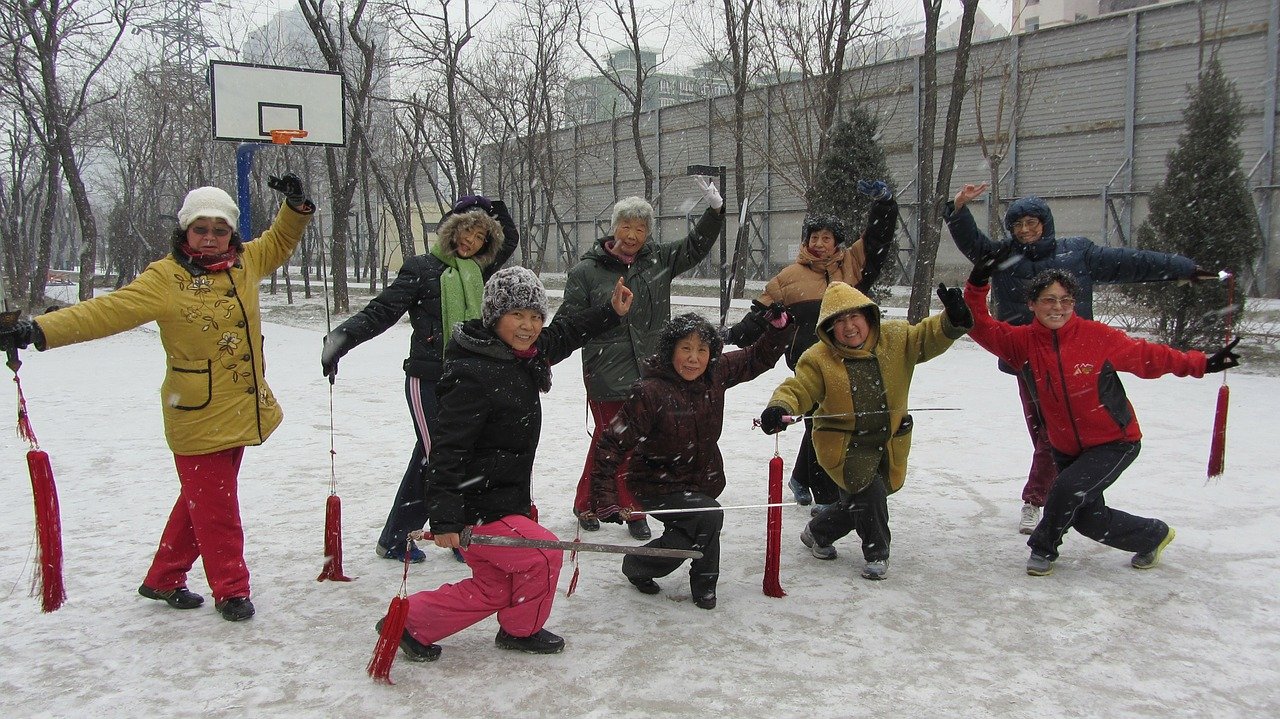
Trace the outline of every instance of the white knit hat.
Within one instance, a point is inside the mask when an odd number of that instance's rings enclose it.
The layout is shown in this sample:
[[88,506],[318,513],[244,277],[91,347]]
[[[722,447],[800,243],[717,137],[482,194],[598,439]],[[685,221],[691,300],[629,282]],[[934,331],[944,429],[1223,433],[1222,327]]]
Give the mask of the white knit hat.
[[503,315],[516,309],[533,309],[539,312],[545,320],[549,312],[546,292],[538,277],[529,269],[519,266],[513,266],[499,270],[486,282],[483,299],[482,320],[484,326],[492,328]]
[[234,231],[238,228],[239,208],[227,192],[217,187],[206,186],[194,189],[188,192],[178,213],[178,222],[181,229],[186,230],[192,222],[199,218],[224,219]]

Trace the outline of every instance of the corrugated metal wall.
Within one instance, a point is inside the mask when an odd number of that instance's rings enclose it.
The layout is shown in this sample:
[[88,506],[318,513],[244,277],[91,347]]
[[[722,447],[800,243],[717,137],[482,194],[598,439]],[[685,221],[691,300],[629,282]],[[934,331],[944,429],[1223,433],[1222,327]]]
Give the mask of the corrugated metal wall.
[[[1182,113],[1201,58],[1214,45],[1247,110],[1240,146],[1267,232],[1258,285],[1272,297],[1279,291],[1280,199],[1276,192],[1277,49],[1280,0],[1230,0],[1163,4],[974,46],[969,81],[984,84],[984,126],[994,127],[994,99],[1004,80],[997,71],[979,79],[977,68],[995,53],[1018,57],[1017,91],[1030,96],[1027,110],[1015,132],[1014,145],[1002,169],[1004,199],[1033,193],[1051,200],[1059,235],[1084,235],[1111,245],[1126,243],[1146,213],[1146,193],[1165,176],[1165,159],[1182,131]],[[561,247],[553,235],[547,257],[575,257],[598,236],[615,198],[643,192],[643,181],[634,153],[629,117],[562,130],[554,140],[562,163],[557,201],[562,217],[573,224],[576,247]],[[771,260],[758,272],[767,277],[794,258],[805,203],[789,172],[767,172],[764,155],[786,156],[796,124],[786,114],[803,104],[802,88],[795,83],[753,90],[748,99],[746,175],[758,251]],[[685,217],[700,192],[684,172],[688,164],[733,164],[730,96],[651,111],[642,118],[641,135],[647,158],[658,173],[655,205],[662,218],[654,234],[663,241],[682,237],[688,226]],[[914,232],[918,57],[859,68],[848,75],[848,87],[881,119],[882,139],[910,230]],[[990,174],[978,144],[972,88],[962,118],[952,193],[963,183],[984,181]],[[939,256],[939,277],[955,280],[966,267],[945,234]],[[940,100],[949,94],[954,52],[939,55]],[[946,106],[939,107],[939,137]],[[1207,36],[1201,45],[1201,12]],[[1115,212],[1104,220],[1108,200]],[[985,207],[972,208],[981,221]],[[727,229],[732,239],[736,218]]]

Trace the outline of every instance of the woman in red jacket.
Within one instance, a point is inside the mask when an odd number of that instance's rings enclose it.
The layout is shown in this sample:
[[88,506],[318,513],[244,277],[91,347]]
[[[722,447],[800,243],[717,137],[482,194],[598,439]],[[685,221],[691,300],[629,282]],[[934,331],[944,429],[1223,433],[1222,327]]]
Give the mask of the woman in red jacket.
[[1117,373],[1125,371],[1143,378],[1155,378],[1167,374],[1198,377],[1238,365],[1238,356],[1232,350],[1239,338],[1210,357],[1196,350],[1187,352],[1133,338],[1101,322],[1083,319],[1073,313],[1079,286],[1072,274],[1061,270],[1047,270],[1035,277],[1028,290],[1028,306],[1035,317],[1029,325],[1016,326],[993,319],[987,308],[990,274],[1002,259],[993,255],[982,259],[973,270],[963,296],[976,319],[969,335],[979,344],[1021,372],[1042,414],[1059,474],[1048,495],[1043,516],[1027,542],[1032,551],[1026,568],[1030,576],[1050,575],[1066,530],[1072,528],[1103,544],[1134,553],[1130,566],[1144,570],[1157,566],[1161,554],[1176,534],[1164,521],[1136,516],[1107,507],[1103,494],[1140,453],[1141,430]]

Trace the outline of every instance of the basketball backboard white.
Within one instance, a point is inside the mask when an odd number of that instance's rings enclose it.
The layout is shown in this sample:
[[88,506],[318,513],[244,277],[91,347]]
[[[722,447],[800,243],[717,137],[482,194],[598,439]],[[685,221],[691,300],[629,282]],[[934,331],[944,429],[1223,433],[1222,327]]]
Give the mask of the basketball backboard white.
[[216,61],[210,61],[209,80],[211,88],[212,132],[214,139],[248,142],[272,142],[271,130],[306,130],[308,136],[294,140],[294,144],[342,146],[346,144],[343,81],[340,73],[274,66]]

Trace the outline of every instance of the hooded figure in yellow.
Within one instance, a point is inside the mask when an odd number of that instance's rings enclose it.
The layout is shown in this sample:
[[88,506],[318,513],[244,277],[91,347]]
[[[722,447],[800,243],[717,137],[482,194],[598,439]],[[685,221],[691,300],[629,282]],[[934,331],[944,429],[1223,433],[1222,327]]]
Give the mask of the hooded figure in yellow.
[[904,482],[913,421],[908,413],[908,391],[915,366],[942,353],[973,324],[958,290],[939,290],[947,310],[914,325],[902,320],[881,321],[879,307],[863,293],[842,282],[832,282],[823,295],[817,326],[818,341],[799,358],[794,376],[785,380],[775,391],[761,417],[762,429],[771,434],[785,429],[783,415],[798,416],[814,410],[813,443],[819,463],[839,487],[839,500],[813,518],[800,537],[818,559],[835,559],[836,551],[830,544],[855,530],[860,538],[866,565],[861,575],[869,580],[886,578],[890,538],[886,496],[900,488]]

